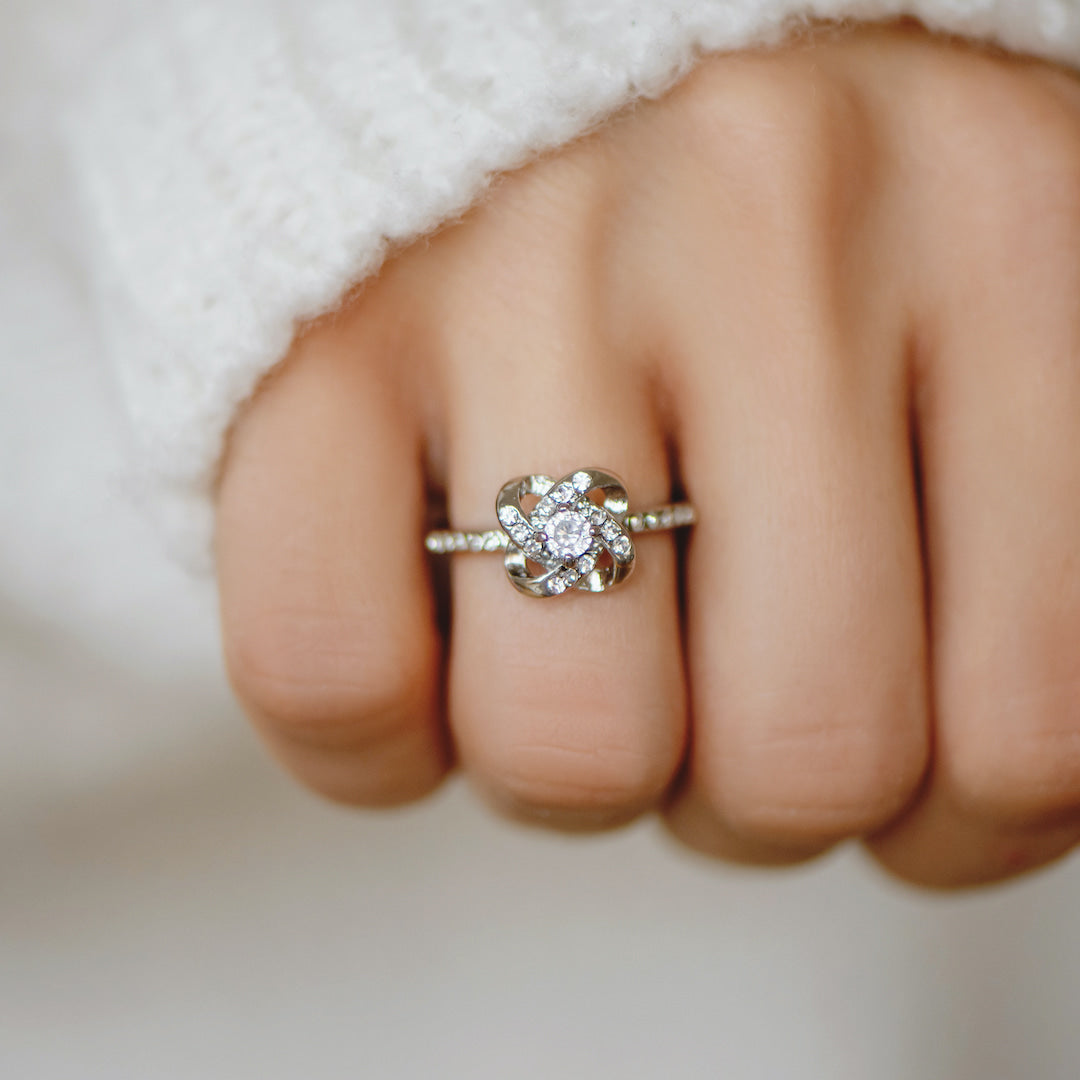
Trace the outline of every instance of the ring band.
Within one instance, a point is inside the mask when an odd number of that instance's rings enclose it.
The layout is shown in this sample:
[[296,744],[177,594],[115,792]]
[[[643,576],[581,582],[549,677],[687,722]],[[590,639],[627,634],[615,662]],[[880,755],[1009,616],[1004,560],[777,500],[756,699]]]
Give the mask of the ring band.
[[[478,531],[442,529],[427,533],[424,547],[433,554],[501,552],[509,579],[525,595],[544,597],[559,595],[571,588],[587,592],[604,592],[624,581],[633,568],[636,556],[633,535],[690,526],[696,522],[696,511],[689,502],[669,503],[646,511],[630,513],[627,491],[620,478],[605,469],[587,468],[576,470],[557,481],[541,473],[518,477],[504,484],[496,500],[496,512],[501,528]],[[531,496],[537,501],[528,511],[521,502]]]

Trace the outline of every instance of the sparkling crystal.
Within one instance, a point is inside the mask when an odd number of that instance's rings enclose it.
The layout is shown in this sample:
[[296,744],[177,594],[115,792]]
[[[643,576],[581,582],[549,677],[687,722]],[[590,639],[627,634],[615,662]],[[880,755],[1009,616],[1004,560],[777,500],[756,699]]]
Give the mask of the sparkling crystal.
[[592,485],[591,479],[589,473],[582,471],[578,471],[572,476],[571,481],[574,487],[578,492],[583,493],[588,491]]
[[610,542],[621,535],[621,531],[617,523],[613,520],[608,518],[601,527],[601,534],[605,541]]
[[484,542],[484,550],[490,552],[500,550],[502,546],[498,533],[491,533],[486,536]]
[[574,511],[558,511],[548,522],[545,528],[548,549],[556,559],[576,558],[586,552],[592,543],[592,537],[589,521],[582,515]]
[[612,542],[611,547],[612,553],[617,557],[623,559],[628,558],[632,551],[632,544],[628,537],[621,536]]
[[508,528],[521,520],[521,516],[517,509],[509,505],[505,505],[498,510],[498,516],[501,524]]
[[564,592],[568,587],[566,582],[560,576],[554,576],[547,580],[546,587],[548,592],[553,595],[558,595]]
[[483,546],[484,540],[482,535],[478,534],[469,534],[467,538],[468,549],[473,552],[479,552],[483,550]]
[[579,579],[581,575],[576,570],[566,570],[563,575],[563,579],[567,584],[569,586],[574,585]]
[[659,523],[658,517],[652,513],[646,513],[644,516],[645,527],[650,530],[656,529]]
[[556,510],[555,504],[550,498],[546,497],[537,504],[534,513],[538,518],[546,518],[551,516]]
[[575,492],[570,483],[561,483],[545,497],[550,498],[559,504],[563,504],[567,502],[575,496]]
[[518,523],[510,526],[507,531],[514,542],[520,545],[529,539],[532,533],[528,525],[523,522]]
[[608,519],[608,515],[603,509],[598,507],[592,510],[590,514],[590,519],[594,525],[600,525]]
[[594,568],[596,564],[596,555],[590,552],[580,557],[577,562],[577,567],[580,573],[584,575],[590,573]]

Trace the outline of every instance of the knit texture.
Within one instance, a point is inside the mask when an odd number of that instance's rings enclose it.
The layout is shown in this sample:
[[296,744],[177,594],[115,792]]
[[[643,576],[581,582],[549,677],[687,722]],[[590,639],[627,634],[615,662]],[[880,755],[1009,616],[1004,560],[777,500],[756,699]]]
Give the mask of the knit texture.
[[264,373],[286,353],[298,323],[332,308],[350,287],[376,271],[390,246],[409,241],[467,210],[494,176],[578,136],[636,97],[661,95],[703,54],[776,41],[801,17],[879,19],[910,13],[931,29],[997,42],[1008,49],[1080,64],[1080,0],[551,0],[188,0],[132,7],[131,28],[99,64],[100,78],[70,119],[74,165],[91,229],[93,280],[106,340],[132,421],[139,495],[163,529],[172,551],[191,567],[210,567],[213,481],[229,422]]

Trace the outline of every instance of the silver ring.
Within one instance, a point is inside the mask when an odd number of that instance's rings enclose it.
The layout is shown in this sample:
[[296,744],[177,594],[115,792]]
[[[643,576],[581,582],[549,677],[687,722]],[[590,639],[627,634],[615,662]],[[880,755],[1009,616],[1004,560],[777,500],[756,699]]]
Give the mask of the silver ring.
[[[669,503],[644,512],[628,513],[630,499],[620,478],[603,469],[583,467],[558,480],[538,473],[516,478],[503,485],[496,500],[496,512],[501,528],[483,531],[443,529],[428,533],[424,547],[433,554],[468,552],[502,552],[509,580],[523,594],[539,597],[557,596],[571,589],[597,593],[606,591],[623,582],[633,569],[636,553],[633,535],[688,526],[696,523],[696,511],[689,502]],[[522,500],[535,497],[536,503],[526,511]]]

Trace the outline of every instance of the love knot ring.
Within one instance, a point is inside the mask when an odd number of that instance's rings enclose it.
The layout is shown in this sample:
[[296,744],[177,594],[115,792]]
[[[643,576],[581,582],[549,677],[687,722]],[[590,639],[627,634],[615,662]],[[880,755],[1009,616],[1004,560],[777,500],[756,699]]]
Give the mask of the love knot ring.
[[693,525],[697,514],[688,502],[671,503],[643,512],[628,513],[630,499],[620,478],[603,469],[583,467],[557,481],[546,475],[536,474],[515,478],[502,486],[496,501],[496,512],[501,528],[484,531],[435,530],[426,535],[425,546],[433,555],[466,552],[502,552],[508,578],[519,591],[529,596],[548,597],[560,595],[572,589],[601,594],[624,581],[633,569],[636,553],[633,535]]

